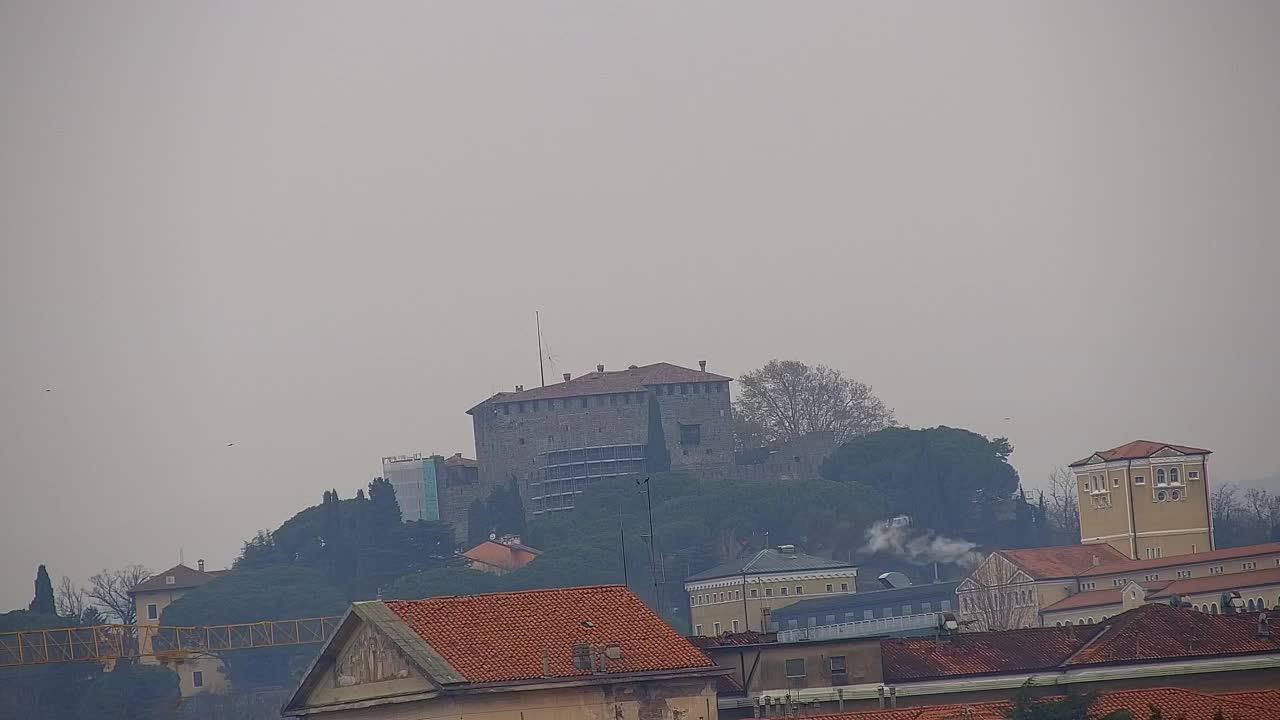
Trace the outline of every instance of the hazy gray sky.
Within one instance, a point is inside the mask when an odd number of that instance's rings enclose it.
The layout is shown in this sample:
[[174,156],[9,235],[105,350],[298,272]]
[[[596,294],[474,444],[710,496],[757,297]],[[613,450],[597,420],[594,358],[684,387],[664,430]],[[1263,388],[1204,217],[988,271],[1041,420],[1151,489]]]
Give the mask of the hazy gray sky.
[[222,568],[257,528],[272,528],[334,486],[347,495],[378,473],[384,453],[473,451],[466,408],[495,390],[538,381],[533,311],[540,308],[557,372],[666,360],[737,375],[776,356],[830,364],[871,385],[912,426],[946,424],[1011,438],[1023,480],[1037,485],[1051,467],[1138,437],[1212,447],[1211,480],[1254,480],[1279,473],[1280,261],[1280,3],[469,3],[43,2],[0,2],[0,611],[28,603],[37,562],[81,580],[97,569],[140,561],[159,571],[184,555]]

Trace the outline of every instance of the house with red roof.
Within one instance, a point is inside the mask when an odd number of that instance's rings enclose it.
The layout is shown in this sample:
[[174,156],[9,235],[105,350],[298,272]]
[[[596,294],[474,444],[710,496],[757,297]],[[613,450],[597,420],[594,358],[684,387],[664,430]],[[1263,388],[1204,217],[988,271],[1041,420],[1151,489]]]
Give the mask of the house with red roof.
[[716,681],[728,674],[649,609],[640,599],[623,586],[595,586],[396,601],[357,602],[352,606],[282,711],[285,717],[317,717],[335,720],[371,720],[383,718],[484,718],[488,720],[538,720],[616,717],[716,717]]
[[510,534],[499,537],[491,533],[490,538],[467,550],[461,554],[468,560],[471,569],[496,575],[504,575],[523,567],[531,562],[542,553],[538,550],[522,543],[520,536]]

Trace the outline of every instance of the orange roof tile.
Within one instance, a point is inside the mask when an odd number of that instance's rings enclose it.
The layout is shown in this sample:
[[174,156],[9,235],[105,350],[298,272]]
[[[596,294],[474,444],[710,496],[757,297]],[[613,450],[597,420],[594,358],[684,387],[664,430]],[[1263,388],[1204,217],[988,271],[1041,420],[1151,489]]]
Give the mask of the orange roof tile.
[[1163,598],[1217,591],[1240,590],[1255,587],[1276,585],[1280,584],[1280,567],[1259,570],[1206,576],[1172,581],[1157,593],[1153,593],[1150,597]]
[[1070,545],[997,551],[1002,555],[1034,578],[1076,577],[1099,564],[1104,565],[1128,560],[1127,556],[1106,543],[1092,545]]
[[1211,450],[1187,446],[1143,440],[1136,440],[1108,450],[1096,452],[1087,457],[1069,464],[1073,467],[1091,464],[1095,455],[1099,456],[1102,460],[1107,462],[1119,460],[1142,459],[1147,459],[1166,448],[1172,449],[1184,455],[1206,455],[1211,454]]
[[884,640],[880,643],[885,682],[919,680],[932,678],[1033,671],[1057,667],[1102,630],[1103,625],[1079,625],[1077,626],[1032,628],[994,632],[963,633],[952,636],[947,642],[940,643],[932,637],[897,638]]
[[1256,615],[1214,615],[1158,603],[1145,605],[1110,618],[1100,626],[1105,630],[1064,664],[1070,666],[1125,663],[1129,664],[1178,658],[1220,656],[1280,651],[1280,637],[1257,638],[1258,621]]
[[520,544],[509,545],[492,540],[487,540],[464,552],[463,556],[470,560],[502,570],[511,571],[521,568],[534,560],[542,551]]
[[[573,663],[573,646],[582,642],[598,646],[619,645],[623,657],[606,665],[610,673],[662,672],[715,667],[711,660],[670,627],[625,587],[610,585],[433,598],[414,601],[385,601],[386,606],[470,683],[507,682],[545,677],[562,678],[592,674],[590,670],[578,670]],[[542,671],[545,656],[547,675]]]
[[[1224,549],[1185,555],[1180,555],[1154,559],[1131,560],[1125,559],[1115,562],[1104,561],[1101,565],[1084,570],[1079,574],[1086,577],[1131,572],[1200,563],[1238,559],[1267,554],[1280,553],[1280,542],[1269,543]],[[1103,545],[1091,545],[1083,547],[1111,547]]]
[[1221,694],[1220,697],[1263,707],[1276,708],[1280,708],[1280,690],[1259,690],[1257,691],[1251,691],[1227,693]]
[[1123,595],[1121,589],[1107,589],[1103,590],[1088,591],[1076,593],[1043,608],[1041,612],[1052,612],[1066,610],[1114,605],[1122,603]]
[[[1163,717],[1180,717],[1186,720],[1212,720],[1218,711],[1232,720],[1280,720],[1280,707],[1274,704],[1266,705],[1238,696],[1242,694],[1211,695],[1181,688],[1165,687],[1117,691],[1100,694],[1089,708],[1091,717],[1100,717],[1118,710],[1127,710],[1136,718],[1149,716],[1152,705],[1158,707]],[[965,703],[810,716],[810,720],[1004,720],[1004,712],[1010,705],[1010,701],[992,701],[976,703]],[[1062,696],[1050,696],[1041,700],[1054,700]]]

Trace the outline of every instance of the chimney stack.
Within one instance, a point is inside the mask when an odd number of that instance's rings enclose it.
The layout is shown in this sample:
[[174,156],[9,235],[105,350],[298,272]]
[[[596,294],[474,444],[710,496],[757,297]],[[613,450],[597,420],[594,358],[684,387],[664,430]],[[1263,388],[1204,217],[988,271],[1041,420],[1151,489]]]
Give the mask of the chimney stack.
[[523,385],[515,385],[515,390],[518,394],[518,392],[523,392],[524,388],[523,389]]
[[706,369],[707,361],[705,360],[700,360],[698,363],[701,371],[705,373]]
[[198,562],[198,569],[201,573],[205,571],[205,562],[203,559],[199,559]]
[[563,380],[566,382],[570,381],[571,377],[571,373],[567,372],[563,372]]
[[603,364],[598,364],[596,370],[597,368],[597,372],[603,373],[605,370],[605,365]]

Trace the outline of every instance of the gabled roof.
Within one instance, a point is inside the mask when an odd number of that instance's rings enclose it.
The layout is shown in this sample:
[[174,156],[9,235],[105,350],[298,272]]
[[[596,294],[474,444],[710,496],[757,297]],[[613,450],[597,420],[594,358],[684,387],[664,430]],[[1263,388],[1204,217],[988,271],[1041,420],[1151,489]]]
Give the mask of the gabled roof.
[[618,645],[623,652],[620,660],[607,662],[607,673],[637,673],[715,668],[711,660],[670,627],[625,587],[612,585],[431,598],[414,601],[386,601],[381,603],[470,683],[499,683],[533,679],[551,679],[593,675],[590,669],[578,670],[573,663],[574,644],[586,643],[597,646]]
[[857,569],[854,565],[841,561],[831,560],[798,552],[784,552],[776,548],[766,548],[745,559],[738,559],[690,576],[685,581],[690,582],[726,577],[810,570]]
[[[1215,615],[1157,603],[1142,606],[1108,619],[1102,625],[1103,631],[1090,643],[1078,651],[1065,665],[1072,666],[1107,664],[1129,664],[1185,658],[1280,652],[1280,637],[1257,638],[1258,621],[1256,614],[1240,615]],[[1274,634],[1280,635],[1280,622]]]
[[[134,594],[138,593],[160,591],[186,589],[197,587],[209,582],[229,571],[201,571],[180,564],[156,574],[129,590]],[[175,581],[171,584],[166,581],[171,575]]]
[[1242,590],[1254,587],[1280,585],[1280,567],[1236,573],[1229,573],[1177,580],[1168,583],[1159,591],[1152,594],[1152,598],[1163,598],[1219,591]]
[[489,402],[513,402],[629,392],[644,392],[650,386],[666,384],[710,382],[727,382],[733,379],[713,373],[687,368],[664,362],[615,371],[591,372],[568,381],[530,389],[519,392],[502,392],[494,395],[469,409],[468,414]]
[[[1280,542],[1269,543],[1231,548],[1191,554],[1171,556],[1155,559],[1130,560],[1125,558],[1115,562],[1104,561],[1101,565],[1084,570],[1078,574],[1084,577],[1125,573],[1163,568],[1246,558],[1253,556],[1280,553]],[[1108,545],[1090,545],[1082,547],[1111,547]]]
[[1280,621],[1276,621],[1272,638],[1257,638],[1257,615],[1214,615],[1162,604],[1147,604],[1091,625],[1033,628],[1008,631],[958,634],[939,644],[933,637],[885,639],[881,643],[885,680],[898,682],[950,677],[1025,673],[1052,669],[1108,664],[1138,664],[1192,658],[1280,652]]
[[948,677],[1030,672],[1057,667],[1102,630],[1100,625],[1077,626],[1031,628],[996,632],[962,633],[954,635],[946,642],[939,643],[934,637],[884,639],[880,644],[885,682],[896,682]]
[[487,540],[465,551],[462,555],[472,561],[481,563],[502,570],[512,571],[524,566],[543,553],[539,550],[519,543],[508,544],[492,540]]
[[996,551],[1034,579],[1042,579],[1075,577],[1096,566],[1128,560],[1127,556],[1107,544],[1071,545]]
[[1163,450],[1170,449],[1184,455],[1193,456],[1197,455],[1206,456],[1212,452],[1206,449],[1144,440],[1136,440],[1108,450],[1098,451],[1087,457],[1070,464],[1071,468],[1101,462],[1107,462],[1121,460],[1134,460],[1151,458]]
[[[1191,720],[1212,720],[1217,713],[1234,720],[1280,720],[1280,707],[1273,702],[1275,691],[1213,695],[1180,688],[1166,687],[1113,691],[1100,694],[1089,707],[1091,717],[1101,717],[1119,710],[1127,710],[1134,718],[1147,717],[1152,706],[1158,707],[1163,717]],[[880,710],[812,716],[810,720],[1003,720],[1011,701],[999,701],[921,706],[891,710]],[[1045,696],[1042,700],[1053,700],[1063,696]]]

